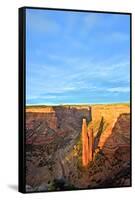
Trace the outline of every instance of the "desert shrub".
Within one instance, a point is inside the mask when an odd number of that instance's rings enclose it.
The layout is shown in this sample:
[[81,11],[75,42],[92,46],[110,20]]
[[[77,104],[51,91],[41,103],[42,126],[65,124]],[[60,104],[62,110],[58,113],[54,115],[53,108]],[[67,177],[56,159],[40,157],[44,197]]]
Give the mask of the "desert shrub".
[[48,190],[71,190],[76,188],[72,185],[73,184],[68,183],[65,179],[61,178],[62,179],[54,179],[48,186]]

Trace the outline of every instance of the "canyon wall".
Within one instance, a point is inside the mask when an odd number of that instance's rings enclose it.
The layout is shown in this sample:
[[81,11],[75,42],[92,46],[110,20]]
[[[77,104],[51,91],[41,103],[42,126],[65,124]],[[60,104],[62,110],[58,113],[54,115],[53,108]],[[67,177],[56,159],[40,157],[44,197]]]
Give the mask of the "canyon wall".
[[[123,186],[129,186],[131,178],[130,171],[130,126],[130,117],[129,110],[124,106],[119,109],[119,105],[113,108],[109,105],[99,109],[95,107],[93,113],[90,106],[58,106],[34,108],[30,108],[26,109],[26,175],[27,191],[39,191],[58,190],[70,188],[71,189],[78,188],[93,188]],[[93,121],[91,116],[96,110],[95,118],[93,115]],[[88,167],[81,167],[86,166]]]
[[[101,149],[99,145],[98,145],[94,146],[93,152],[94,154],[92,162],[88,162],[90,163],[86,165],[83,164],[83,155],[79,150],[77,151],[77,147],[75,148],[77,152],[76,153],[74,157],[71,158],[72,167],[69,164],[69,168],[73,168],[72,169],[72,173],[75,174],[70,177],[70,182],[78,188],[98,188],[113,187],[130,186],[131,182],[131,146],[130,139],[131,135],[130,130],[130,114],[128,113],[122,113],[124,114],[120,114],[116,120],[111,132],[104,142],[104,147],[103,145]],[[83,167],[84,166],[88,166],[82,169],[80,162],[76,164],[76,161],[81,155]],[[103,135],[106,129],[103,127],[100,137]],[[93,139],[96,140],[96,134]],[[77,170],[74,169],[77,164]],[[98,151],[96,151],[97,149],[96,150],[97,146],[98,146]],[[98,140],[99,144],[100,142],[100,138]],[[88,126],[87,130],[90,127]],[[83,149],[83,145],[82,143],[82,147]],[[92,124],[92,122],[89,123]],[[100,126],[99,129],[101,128]]]
[[67,162],[67,157],[72,150],[77,141],[81,134],[82,123],[82,119],[85,118],[88,124],[91,120],[91,108],[88,106],[54,106],[47,108],[30,108],[26,109],[26,170],[26,181],[28,190],[30,191],[29,186],[39,191],[39,187],[44,183],[44,189],[49,187],[49,182],[52,183],[54,179],[63,179],[66,175],[66,180],[71,172],[68,160]]
[[75,138],[81,131],[81,127],[82,119],[85,117],[88,122],[91,120],[91,108],[88,106],[80,106],[82,107],[76,106],[54,106],[52,107],[30,108],[26,109],[26,143],[29,144],[44,144],[52,141],[54,137],[67,136]]

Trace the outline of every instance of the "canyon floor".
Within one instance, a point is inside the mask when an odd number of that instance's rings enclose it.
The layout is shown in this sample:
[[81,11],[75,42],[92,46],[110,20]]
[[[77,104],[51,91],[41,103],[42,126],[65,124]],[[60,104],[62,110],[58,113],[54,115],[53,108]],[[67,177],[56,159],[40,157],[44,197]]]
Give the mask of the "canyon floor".
[[[71,105],[49,106],[27,106],[26,109],[26,192],[41,191],[70,190],[80,189],[114,187],[122,187],[131,185],[131,160],[130,126],[130,104],[100,104],[98,105]],[[90,127],[93,123],[94,143],[94,154],[93,161],[90,162],[87,167],[82,166],[82,136],[81,138],[82,122],[83,117],[87,120],[87,126]]]

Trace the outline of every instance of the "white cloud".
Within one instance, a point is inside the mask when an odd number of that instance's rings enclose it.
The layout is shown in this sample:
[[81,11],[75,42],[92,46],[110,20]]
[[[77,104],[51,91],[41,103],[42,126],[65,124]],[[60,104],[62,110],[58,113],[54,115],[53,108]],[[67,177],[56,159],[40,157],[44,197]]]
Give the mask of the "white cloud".
[[111,92],[125,93],[130,92],[130,88],[128,87],[113,87],[115,88],[110,88],[106,89],[106,91]]
[[38,95],[40,96],[36,95],[38,96],[29,96],[31,97],[26,99],[28,100],[32,100],[41,99],[53,99],[57,97],[54,95],[48,95],[42,96]]
[[[40,94],[40,99],[48,93],[52,96],[46,98],[55,98],[52,93],[60,95],[71,92],[75,91],[76,92],[83,89],[87,89],[92,92],[95,91],[102,91],[106,90],[108,92],[128,92],[129,88],[118,87],[110,88],[106,89],[106,85],[104,85],[104,80],[108,80],[110,83],[115,81],[116,83],[125,82],[128,84],[130,84],[126,82],[129,80],[129,63],[123,60],[115,63],[112,61],[105,61],[105,63],[98,62],[94,61],[87,61],[87,58],[80,59],[76,57],[69,57],[69,61],[65,56],[65,64],[63,59],[63,64],[58,66],[45,64],[40,66],[41,65],[34,65],[31,69],[34,73],[33,78],[29,79],[26,87],[27,91],[27,96],[32,98],[32,93],[35,97]],[[60,59],[59,55],[51,59]],[[71,64],[72,68],[67,66],[69,65],[67,63]],[[104,87],[100,88],[100,83]],[[126,73],[124,72],[126,68]]]

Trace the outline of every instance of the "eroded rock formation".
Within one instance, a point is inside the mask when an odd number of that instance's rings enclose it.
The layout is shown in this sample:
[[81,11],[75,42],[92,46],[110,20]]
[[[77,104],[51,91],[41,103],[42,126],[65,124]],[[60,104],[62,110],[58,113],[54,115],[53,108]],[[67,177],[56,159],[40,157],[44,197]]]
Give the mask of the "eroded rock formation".
[[30,108],[26,110],[26,183],[36,189],[39,185],[46,183],[49,188],[49,183],[52,183],[54,179],[63,179],[63,177],[68,177],[71,172],[70,167],[72,168],[67,160],[67,156],[72,150],[78,138],[80,137],[82,125],[82,119],[85,118],[88,122],[91,121],[91,108],[88,106],[81,107],[77,106],[56,106],[49,108]]
[[[131,178],[130,173],[130,114],[125,108],[117,106],[111,107],[106,105],[101,107],[96,110],[96,115],[93,114],[92,121],[91,120],[91,108],[88,106],[64,106],[60,106],[54,107],[28,109],[26,112],[26,177],[27,191],[35,191],[56,190],[80,188],[92,188],[120,186],[129,186]],[[86,145],[82,146],[82,131],[84,134]],[[86,167],[82,167],[83,157],[84,156],[84,162]],[[95,148],[99,148],[99,152],[95,154]],[[84,153],[82,148],[85,148]],[[81,125],[83,120],[83,126]],[[113,110],[116,112],[111,112]],[[112,115],[114,115],[112,120]],[[93,113],[95,113],[94,109]]]
[[87,166],[89,161],[89,142],[88,137],[87,126],[86,119],[83,119],[82,128],[82,162],[83,166]]
[[85,117],[88,122],[91,120],[91,108],[88,106],[80,106],[82,107],[76,106],[53,106],[55,107],[28,108],[26,111],[26,143],[29,144],[37,145],[49,143],[53,141],[56,137],[58,138],[65,137],[71,139],[75,138],[79,135],[81,131],[81,127],[82,119]]
[[93,125],[91,121],[91,124],[88,130],[89,146],[89,161],[92,161],[93,160],[94,148],[94,138],[93,129]]
[[89,127],[90,128],[87,128],[87,124],[86,119],[83,119],[82,128],[82,162],[83,166],[87,166],[89,162],[93,160],[93,150],[94,152],[93,145],[94,141],[93,130],[92,121],[91,124]]

